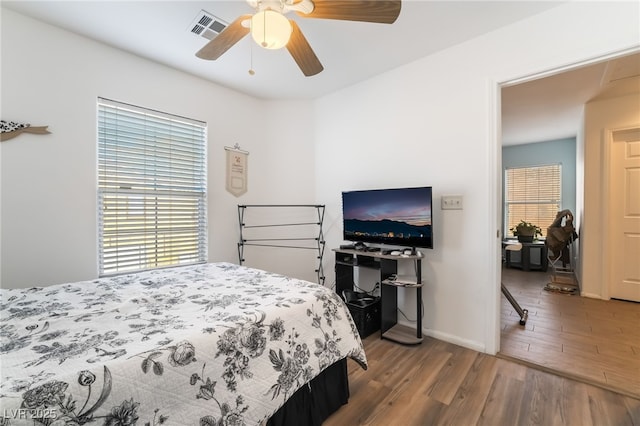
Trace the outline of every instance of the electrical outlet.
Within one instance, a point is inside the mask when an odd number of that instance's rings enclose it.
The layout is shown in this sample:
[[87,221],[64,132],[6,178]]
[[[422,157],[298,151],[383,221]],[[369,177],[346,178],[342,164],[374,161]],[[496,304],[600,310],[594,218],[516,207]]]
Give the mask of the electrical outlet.
[[463,210],[463,197],[460,195],[449,195],[447,196],[441,196],[441,210]]

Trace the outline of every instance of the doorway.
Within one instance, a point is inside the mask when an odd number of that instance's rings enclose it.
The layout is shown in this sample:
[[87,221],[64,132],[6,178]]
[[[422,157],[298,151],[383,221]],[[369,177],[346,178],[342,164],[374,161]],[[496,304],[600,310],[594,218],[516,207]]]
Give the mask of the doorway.
[[[636,397],[640,396],[639,383],[628,383],[628,377],[636,377],[640,370],[640,363],[631,340],[636,342],[640,335],[640,326],[631,326],[640,323],[639,305],[626,302],[603,300],[610,298],[608,287],[610,268],[602,267],[600,273],[599,288],[589,287],[583,294],[592,297],[570,296],[545,292],[543,288],[548,276],[543,274],[502,269],[503,280],[522,306],[530,311],[528,324],[523,327],[519,325],[517,314],[505,298],[501,298],[501,330],[499,355],[578,379],[613,389]],[[515,118],[509,116],[509,103],[504,101],[505,90],[521,91],[514,106],[516,110],[533,102],[530,97],[542,93],[540,87],[548,83],[552,94],[545,96],[549,112],[555,107],[559,97],[583,96],[580,114],[586,103],[599,96],[604,97],[624,96],[622,82],[638,81],[640,58],[637,54],[611,59],[587,66],[577,67],[569,71],[511,86],[506,85],[502,88],[503,98],[502,109],[503,141],[507,137]],[[585,164],[584,136],[578,133],[576,163],[578,171],[576,213],[577,227],[580,231],[584,217],[591,207],[584,199],[585,180],[589,180],[592,169],[592,164]],[[579,238],[576,253],[576,269],[581,270],[580,261],[588,251],[599,250],[602,257],[603,247],[593,238],[584,240]],[[588,88],[579,84],[581,77],[593,75],[601,81],[609,81],[609,94],[602,92],[607,86],[592,88],[600,91],[589,92]],[[621,78],[615,74],[622,67],[618,61],[623,59],[627,63],[631,63],[632,75]],[[616,324],[609,322],[610,317],[627,317],[626,323]],[[601,225],[607,225],[605,212],[597,212]],[[592,367],[603,363],[603,368],[600,372]],[[618,341],[606,341],[604,337],[617,337]],[[581,124],[581,114],[575,124],[576,130]],[[534,141],[547,141],[558,137],[543,138]],[[601,168],[597,175],[602,176],[604,172]],[[607,168],[599,159],[602,168]],[[563,80],[563,84],[553,86]],[[534,337],[536,331],[541,333]]]

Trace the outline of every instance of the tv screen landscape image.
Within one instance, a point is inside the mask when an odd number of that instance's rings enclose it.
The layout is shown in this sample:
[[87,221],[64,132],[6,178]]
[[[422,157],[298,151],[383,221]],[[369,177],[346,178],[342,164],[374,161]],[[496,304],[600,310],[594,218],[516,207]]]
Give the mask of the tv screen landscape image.
[[410,188],[376,189],[370,190],[346,191],[342,193],[343,219],[343,237],[345,241],[375,243],[410,247],[433,248],[432,227],[432,187],[416,187]]

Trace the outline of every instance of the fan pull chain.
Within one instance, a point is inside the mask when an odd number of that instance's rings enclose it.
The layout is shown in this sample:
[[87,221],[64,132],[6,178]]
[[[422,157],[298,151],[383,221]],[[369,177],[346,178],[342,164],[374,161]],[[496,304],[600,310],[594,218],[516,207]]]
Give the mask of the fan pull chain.
[[249,43],[250,49],[250,68],[248,71],[249,75],[253,76],[254,74],[255,76],[255,71],[253,68],[253,43],[251,42]]
[[266,34],[266,13],[267,12],[263,13],[263,37],[262,46],[266,48],[267,47]]

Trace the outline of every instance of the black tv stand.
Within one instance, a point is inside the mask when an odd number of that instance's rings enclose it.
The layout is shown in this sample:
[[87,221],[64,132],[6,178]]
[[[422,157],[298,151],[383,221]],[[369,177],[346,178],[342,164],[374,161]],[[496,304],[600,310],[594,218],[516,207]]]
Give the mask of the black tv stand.
[[[354,267],[360,267],[380,270],[381,296],[381,317],[380,328],[381,338],[404,344],[419,344],[423,341],[422,330],[422,296],[421,263],[422,257],[418,255],[395,255],[385,254],[380,251],[372,252],[340,248],[335,250],[336,292],[341,295],[344,290],[354,290]],[[415,328],[402,325],[397,323],[398,316],[397,297],[398,288],[415,289],[416,293],[416,312],[417,320]],[[409,277],[397,276],[398,267],[398,261],[414,261],[416,265],[416,274]]]

